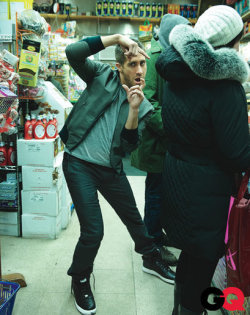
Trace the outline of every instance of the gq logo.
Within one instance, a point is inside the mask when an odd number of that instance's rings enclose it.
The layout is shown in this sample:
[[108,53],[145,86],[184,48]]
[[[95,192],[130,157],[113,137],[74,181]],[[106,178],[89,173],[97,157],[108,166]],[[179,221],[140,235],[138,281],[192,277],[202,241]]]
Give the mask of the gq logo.
[[[219,309],[222,307],[229,311],[244,310],[243,306],[244,302],[244,296],[243,292],[239,289],[235,287],[229,287],[225,289],[222,292],[220,289],[213,287],[209,287],[202,293],[201,298],[201,303],[204,308],[208,310],[214,311]],[[234,299],[230,300],[230,304],[227,300],[228,295],[229,295],[232,294],[236,295],[237,299]],[[211,296],[211,294],[215,295],[213,298],[213,304],[211,304],[208,300],[210,294]]]

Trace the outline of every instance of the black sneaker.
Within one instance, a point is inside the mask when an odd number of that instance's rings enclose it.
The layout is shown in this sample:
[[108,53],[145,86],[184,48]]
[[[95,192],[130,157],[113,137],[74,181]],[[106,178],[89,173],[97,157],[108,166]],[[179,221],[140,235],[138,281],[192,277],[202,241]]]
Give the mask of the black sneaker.
[[72,286],[71,291],[73,292],[75,299],[75,304],[78,311],[82,314],[87,315],[91,315],[96,314],[96,307],[94,297],[90,286],[89,277],[81,280],[77,280],[72,278]]
[[143,258],[143,266],[142,270],[145,272],[158,277],[162,280],[168,283],[173,284],[174,284],[175,280],[175,272],[171,270],[171,269],[168,265],[162,258],[159,250],[157,249],[150,255],[145,255],[141,258]]

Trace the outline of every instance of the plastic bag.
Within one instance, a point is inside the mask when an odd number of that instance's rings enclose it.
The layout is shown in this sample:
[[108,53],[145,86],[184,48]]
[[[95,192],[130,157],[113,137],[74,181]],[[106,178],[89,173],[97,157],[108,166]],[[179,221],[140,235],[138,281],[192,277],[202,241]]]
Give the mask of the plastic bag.
[[152,28],[153,30],[153,26],[147,19],[145,20],[143,25],[139,25],[139,40],[142,41],[147,41],[151,40],[151,39],[153,35]]
[[34,10],[22,10],[18,16],[18,20],[19,28],[22,29],[29,30],[35,33],[40,36],[44,34],[48,29],[48,25],[44,18],[36,11]]

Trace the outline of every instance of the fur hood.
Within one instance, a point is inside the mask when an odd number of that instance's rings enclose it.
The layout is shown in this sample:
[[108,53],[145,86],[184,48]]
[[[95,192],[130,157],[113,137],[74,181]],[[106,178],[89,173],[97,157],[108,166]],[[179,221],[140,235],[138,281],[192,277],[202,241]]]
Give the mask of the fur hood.
[[[238,81],[242,83],[248,80],[249,72],[249,64],[238,54],[236,50],[229,48],[223,48],[215,50],[211,45],[198,34],[195,31],[191,26],[185,25],[176,25],[170,33],[169,37],[169,41],[172,46],[161,54],[156,63],[156,68],[162,77],[167,80],[176,79],[179,75],[183,78],[187,77],[194,76],[209,80],[221,80],[226,79]],[[184,73],[180,74],[182,70]],[[177,72],[172,72],[177,70]]]

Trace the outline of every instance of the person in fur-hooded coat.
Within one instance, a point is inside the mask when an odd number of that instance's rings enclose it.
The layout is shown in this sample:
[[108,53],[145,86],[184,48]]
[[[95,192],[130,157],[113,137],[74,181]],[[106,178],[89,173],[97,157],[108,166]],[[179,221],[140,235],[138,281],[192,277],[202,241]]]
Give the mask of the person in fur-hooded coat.
[[219,259],[224,253],[224,241],[230,197],[234,192],[234,173],[243,171],[250,167],[250,142],[249,138],[246,97],[242,85],[249,75],[249,66],[236,50],[243,32],[243,23],[239,14],[230,7],[221,5],[209,8],[198,20],[195,28],[185,25],[179,25],[173,28],[169,36],[170,46],[160,55],[156,63],[157,72],[166,80],[162,110],[162,118],[168,141],[168,151],[165,158],[165,164],[163,172],[163,195],[162,222],[168,234],[172,245],[182,250],[177,267],[176,277],[174,315],[182,315],[201,314],[204,310],[200,300],[201,293],[210,286],[215,269]]

